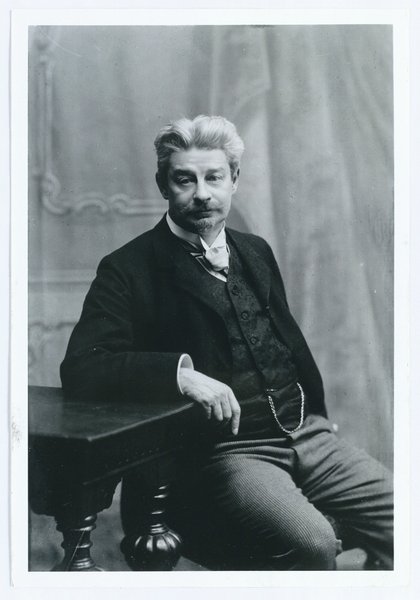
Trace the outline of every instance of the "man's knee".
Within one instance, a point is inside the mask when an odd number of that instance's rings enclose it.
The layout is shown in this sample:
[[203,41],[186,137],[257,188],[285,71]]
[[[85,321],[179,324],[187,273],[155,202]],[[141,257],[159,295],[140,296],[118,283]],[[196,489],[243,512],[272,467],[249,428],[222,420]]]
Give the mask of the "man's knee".
[[306,544],[300,548],[300,561],[302,565],[302,569],[317,570],[332,570],[336,568],[336,564],[335,560],[338,552],[338,545],[339,543],[334,534],[333,530],[327,534],[318,532],[311,537]]
[[322,526],[306,527],[302,528],[296,527],[296,535],[294,540],[290,542],[291,548],[288,552],[282,554],[281,549],[284,548],[284,540],[279,539],[279,544],[278,551],[271,557],[280,561],[286,560],[290,563],[289,568],[296,570],[334,570],[336,567],[336,557],[341,549],[341,543],[336,538],[334,531],[326,520]]

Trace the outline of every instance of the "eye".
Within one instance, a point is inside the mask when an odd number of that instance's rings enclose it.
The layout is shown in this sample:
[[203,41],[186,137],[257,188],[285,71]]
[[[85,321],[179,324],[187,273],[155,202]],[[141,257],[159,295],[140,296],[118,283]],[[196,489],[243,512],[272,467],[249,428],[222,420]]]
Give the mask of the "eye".
[[207,176],[206,180],[213,182],[221,181],[223,179],[223,175],[219,174],[214,174]]
[[175,178],[175,181],[177,184],[182,186],[187,185],[192,182],[191,178],[183,176],[181,176]]

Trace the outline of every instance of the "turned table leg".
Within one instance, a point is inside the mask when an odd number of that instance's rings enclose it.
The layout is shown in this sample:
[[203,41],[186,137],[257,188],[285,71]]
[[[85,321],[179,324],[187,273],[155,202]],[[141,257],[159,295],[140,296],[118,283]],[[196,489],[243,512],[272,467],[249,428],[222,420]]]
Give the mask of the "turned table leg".
[[121,549],[130,568],[136,571],[143,570],[155,571],[160,570],[172,570],[180,559],[181,537],[164,523],[169,485],[160,485],[153,495],[148,513],[144,518],[144,523],[140,528],[140,532],[125,537],[121,544]]
[[64,560],[53,568],[54,571],[102,571],[102,569],[96,565],[90,554],[90,550],[92,543],[90,536],[91,532],[96,528],[96,514],[78,518],[73,517],[69,518],[56,518],[58,531],[62,532],[64,538],[61,545],[65,553]]

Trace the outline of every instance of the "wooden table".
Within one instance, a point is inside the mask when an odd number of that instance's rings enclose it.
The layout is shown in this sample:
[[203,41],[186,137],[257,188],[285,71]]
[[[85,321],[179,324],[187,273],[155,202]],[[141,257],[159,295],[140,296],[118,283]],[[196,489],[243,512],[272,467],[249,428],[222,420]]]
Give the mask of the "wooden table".
[[86,404],[76,400],[65,400],[60,388],[29,387],[29,502],[33,512],[54,516],[63,535],[64,559],[54,570],[100,570],[91,557],[90,533],[95,526],[96,514],[110,506],[116,486],[124,474],[142,471],[148,484],[145,493],[152,495],[148,517],[140,533],[124,538],[122,549],[129,565],[134,569],[172,569],[179,557],[181,541],[178,535],[167,527],[164,521],[165,501],[169,484],[174,476],[173,461],[174,452],[184,445],[185,435],[197,417],[196,406],[177,397],[164,404],[151,401],[135,404],[90,402]]

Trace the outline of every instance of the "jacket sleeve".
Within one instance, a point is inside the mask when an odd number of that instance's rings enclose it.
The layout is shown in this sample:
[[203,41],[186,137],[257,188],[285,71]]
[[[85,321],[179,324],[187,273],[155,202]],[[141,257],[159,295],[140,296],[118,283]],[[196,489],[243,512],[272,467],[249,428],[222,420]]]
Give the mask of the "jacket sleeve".
[[[133,307],[138,304],[138,299],[134,300],[129,278],[125,272],[107,256],[100,264],[95,278],[86,297],[80,319],[75,327],[70,339],[65,357],[60,369],[62,384],[65,395],[86,400],[96,399],[118,401],[165,400],[179,396],[177,385],[177,369],[182,353],[151,352],[142,350],[138,339],[134,340]],[[141,305],[135,308],[141,311]]]

